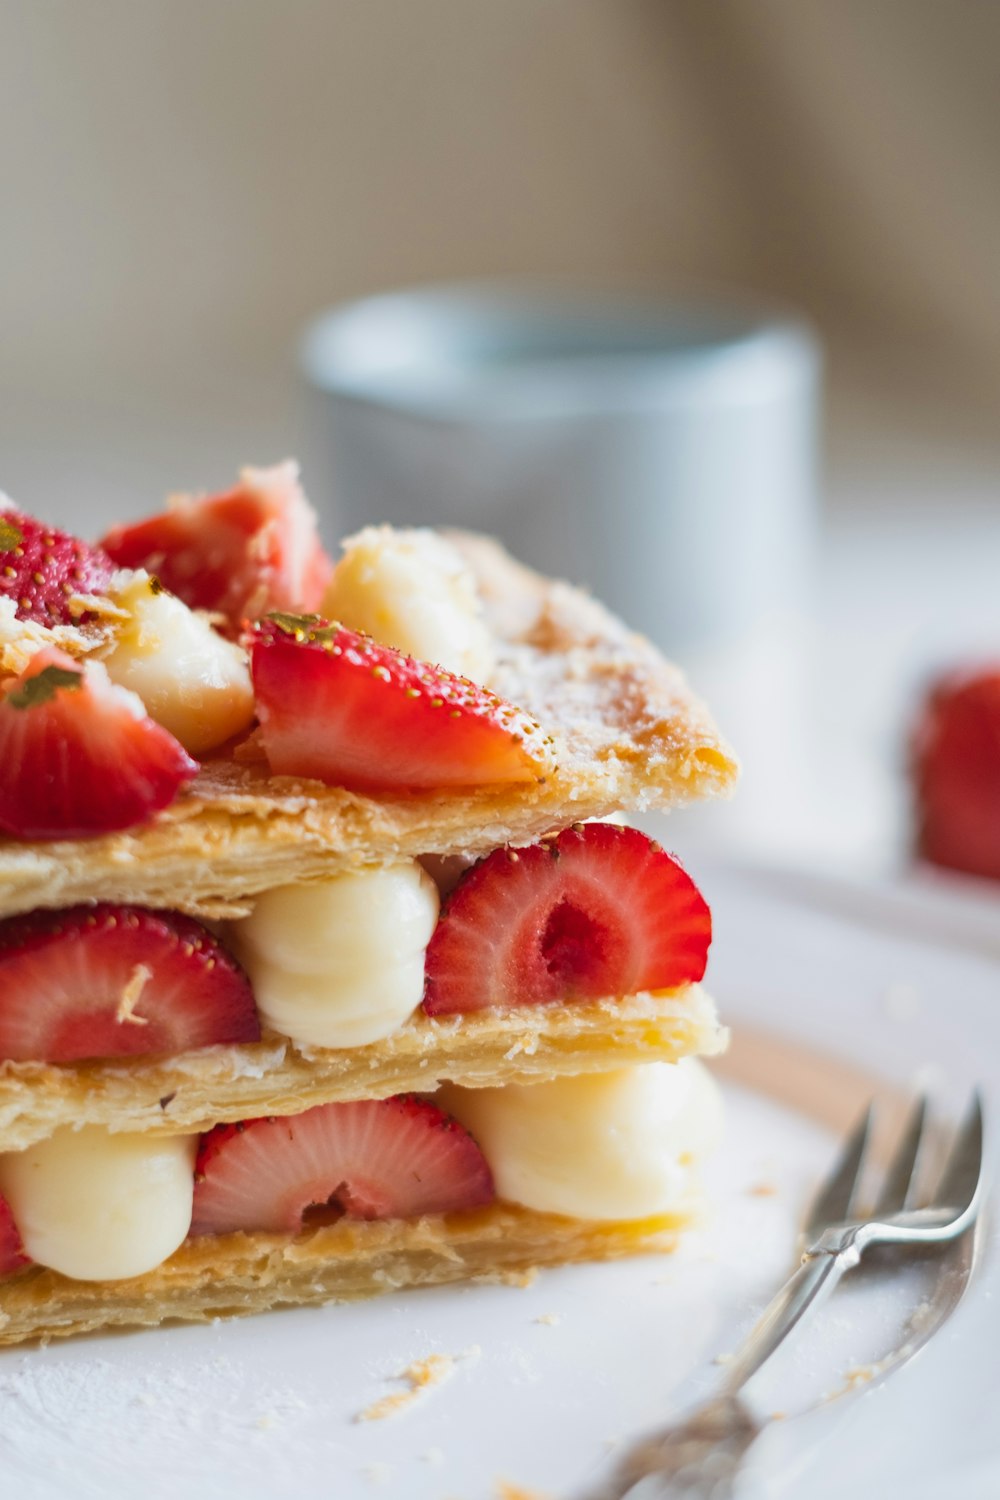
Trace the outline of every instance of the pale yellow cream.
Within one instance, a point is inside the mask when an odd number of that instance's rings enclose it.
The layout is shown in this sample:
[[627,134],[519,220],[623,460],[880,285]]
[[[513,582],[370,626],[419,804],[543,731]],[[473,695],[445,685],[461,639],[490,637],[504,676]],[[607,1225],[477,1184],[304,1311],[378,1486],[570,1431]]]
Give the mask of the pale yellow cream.
[[350,1048],[385,1038],[397,1031],[419,1005],[423,995],[425,951],[438,918],[439,900],[436,884],[416,861],[408,860],[386,867],[365,869],[307,885],[292,885],[269,890],[258,899],[251,915],[229,929],[251,981],[261,1017],[272,1029],[303,1045],[327,1048]]
[[690,1167],[713,1149],[721,1135],[722,1109],[718,1088],[704,1067],[692,1058],[675,1064],[653,1063],[607,1072],[564,1077],[544,1083],[478,1090],[445,1084],[434,1098],[472,1133],[492,1168],[498,1196],[535,1210],[594,1220],[640,1218],[676,1209],[689,1190]]
[[221,636],[205,619],[172,594],[158,589],[148,574],[141,570],[115,594],[115,602],[129,614],[118,630],[114,650],[103,660],[112,681],[138,694],[150,716],[171,732],[192,755],[206,753],[248,728],[254,717],[254,698],[247,658],[241,647]]
[[486,681],[493,668],[493,641],[483,618],[475,584],[458,551],[442,537],[428,530],[367,527],[344,543],[344,555],[335,568],[322,605],[322,613],[418,659],[433,663],[478,682]]
[[101,1281],[132,1277],[154,1269],[176,1250],[188,1234],[192,1215],[193,1171],[197,1139],[193,1136],[162,1137],[145,1134],[113,1134],[96,1125],[76,1130],[66,1127],[23,1151],[0,1156],[0,1191],[7,1200],[28,1255],[34,1260],[71,1278]]

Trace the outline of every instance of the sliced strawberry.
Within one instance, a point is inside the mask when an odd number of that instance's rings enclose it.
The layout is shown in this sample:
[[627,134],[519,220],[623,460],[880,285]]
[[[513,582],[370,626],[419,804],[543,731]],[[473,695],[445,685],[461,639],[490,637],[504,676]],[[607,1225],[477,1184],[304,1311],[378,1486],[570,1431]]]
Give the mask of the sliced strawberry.
[[691,879],[672,857],[639,830],[598,823],[579,825],[531,847],[496,850],[466,873],[445,903],[427,951],[424,1009],[434,1015],[620,996],[648,990],[672,989],[703,977],[712,930],[709,909]]
[[264,745],[273,772],[304,776],[355,789],[429,789],[542,780],[546,753],[538,726],[519,709],[469,681],[376,643],[366,636],[315,617],[274,614],[256,627],[250,658]]
[[239,1230],[297,1234],[309,1209],[330,1209],[358,1219],[412,1218],[473,1208],[490,1202],[494,1194],[492,1176],[480,1150],[466,1130],[434,1105],[410,1095],[392,1098],[321,1105],[291,1117],[250,1120],[241,1124],[217,1126],[202,1138],[196,1164],[192,1234],[221,1234]]
[[267,470],[244,469],[239,486],[227,492],[205,497],[177,496],[168,510],[139,523],[115,528],[103,540],[104,548],[119,566],[146,569],[190,606],[222,614],[232,629],[273,609],[312,610],[319,606],[333,566],[320,544],[315,515],[299,485],[297,464],[288,462]]
[[920,854],[932,862],[974,874],[1000,879],[1000,667],[978,671],[953,673],[938,683],[931,692],[913,738],[913,768],[918,820],[917,842]]
[[98,548],[91,547],[75,537],[50,527],[12,507],[0,509],[0,595],[15,600],[17,618],[48,626],[77,623],[90,617],[84,609],[70,607],[74,596],[105,593],[114,569],[110,558]]
[[0,1276],[6,1276],[32,1263],[29,1257],[25,1254],[23,1244],[8,1203],[0,1194]]
[[172,912],[104,904],[38,912],[0,922],[0,1055],[2,1059],[56,1063],[183,1051],[224,1043],[252,1042],[260,1038],[259,1022],[249,981],[240,966],[208,930],[192,918]]
[[100,663],[80,663],[48,646],[37,652],[0,701],[0,829],[19,838],[57,839],[100,834],[139,825],[173,801],[181,787],[198,772],[198,765],[170,733],[150,719],[137,696],[111,683]]

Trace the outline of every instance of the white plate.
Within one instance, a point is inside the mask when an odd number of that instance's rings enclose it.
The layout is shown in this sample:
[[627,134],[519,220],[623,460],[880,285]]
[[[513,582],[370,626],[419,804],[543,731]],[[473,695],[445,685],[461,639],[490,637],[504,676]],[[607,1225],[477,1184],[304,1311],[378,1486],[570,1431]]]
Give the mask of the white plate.
[[[251,1500],[316,1493],[342,1500],[497,1500],[505,1483],[567,1498],[596,1478],[617,1441],[671,1416],[706,1388],[790,1261],[797,1217],[841,1130],[875,1082],[892,1099],[918,1081],[933,1083],[945,1108],[954,1108],[977,1079],[1000,1118],[1000,903],[911,887],[862,888],[781,873],[711,871],[704,883],[717,919],[711,983],[739,1038],[725,1067],[729,1117],[728,1143],[710,1173],[715,1219],[675,1256],[545,1272],[531,1286],[442,1289],[353,1306],[294,1311],[202,1328],[165,1329],[0,1354],[0,1476],[3,1492],[27,1500],[241,1497]],[[755,1449],[740,1495],[970,1500],[1000,1494],[1000,1275],[993,1231],[966,1298],[918,1359],[881,1384],[864,1380],[928,1290],[917,1272],[901,1287],[867,1280],[838,1294],[815,1338],[806,1336],[761,1386],[761,1409],[784,1411]],[[372,1403],[402,1387],[396,1378],[415,1360],[436,1352],[455,1357],[449,1377],[385,1420],[356,1421]],[[862,1394],[795,1416],[801,1402],[842,1391],[858,1380]]]

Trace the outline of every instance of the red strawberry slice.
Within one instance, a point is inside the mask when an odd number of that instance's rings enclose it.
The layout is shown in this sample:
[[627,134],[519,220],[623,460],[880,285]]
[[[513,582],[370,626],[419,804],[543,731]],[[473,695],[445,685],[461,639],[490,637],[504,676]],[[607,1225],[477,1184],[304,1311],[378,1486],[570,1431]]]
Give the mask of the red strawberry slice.
[[9,1205],[0,1194],[0,1276],[6,1276],[32,1263],[29,1257],[25,1254],[21,1237],[13,1218]]
[[951,674],[933,687],[913,738],[913,771],[918,817],[917,843],[920,854],[934,863],[982,876],[1000,879],[1000,668]]
[[48,646],[37,652],[0,701],[0,829],[19,838],[56,839],[97,835],[138,825],[169,804],[200,768],[173,736],[147,716],[138,697],[111,683],[101,664],[82,664]]
[[113,572],[113,564],[106,554],[74,537],[44,524],[12,507],[0,509],[0,595],[15,600],[17,618],[49,626],[79,623],[93,617],[85,611],[70,608],[73,595],[105,594]]
[[273,772],[315,778],[330,784],[363,790],[448,788],[544,780],[545,748],[539,727],[521,710],[467,680],[378,644],[364,635],[318,618],[278,614],[257,625],[252,645],[251,662],[264,748]]
[[315,516],[299,485],[297,465],[287,462],[267,470],[246,469],[237,488],[208,497],[176,496],[167,511],[135,524],[114,528],[103,540],[104,548],[119,566],[147,569],[189,606],[221,613],[234,630],[246,619],[257,619],[270,609],[314,610],[320,603],[333,566],[320,544]]
[[648,990],[672,989],[703,977],[711,935],[710,911],[693,882],[673,858],[639,830],[597,823],[578,825],[528,848],[495,850],[465,875],[445,904],[426,954],[425,1010],[432,1015],[621,996]]
[[104,904],[38,912],[0,922],[0,1059],[57,1063],[185,1051],[217,1044],[259,1041],[260,1028],[251,987],[242,969],[208,930],[192,918],[171,912]]
[[491,1172],[476,1143],[460,1125],[432,1104],[408,1095],[393,1098],[321,1105],[293,1117],[250,1120],[241,1124],[218,1126],[202,1138],[196,1164],[192,1235],[222,1234],[240,1230],[297,1234],[309,1209],[328,1209],[358,1219],[412,1218],[473,1208],[490,1202],[494,1194]]

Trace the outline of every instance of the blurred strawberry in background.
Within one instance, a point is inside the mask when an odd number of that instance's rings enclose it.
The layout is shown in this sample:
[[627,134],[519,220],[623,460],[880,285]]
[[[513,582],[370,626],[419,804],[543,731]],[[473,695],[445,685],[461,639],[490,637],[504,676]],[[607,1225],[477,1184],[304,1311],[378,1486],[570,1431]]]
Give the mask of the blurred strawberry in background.
[[918,853],[934,863],[977,875],[1000,879],[1000,665],[974,670],[957,670],[938,681],[928,696],[912,740],[912,766],[916,799]]

